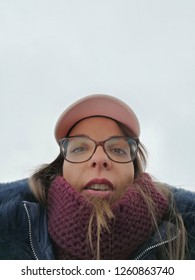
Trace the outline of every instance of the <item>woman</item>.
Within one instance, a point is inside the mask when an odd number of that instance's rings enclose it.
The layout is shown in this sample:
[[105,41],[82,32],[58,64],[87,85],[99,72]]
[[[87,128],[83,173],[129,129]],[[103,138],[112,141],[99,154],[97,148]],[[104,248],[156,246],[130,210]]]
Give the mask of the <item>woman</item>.
[[0,259],[6,259],[149,259],[195,259],[195,193],[171,187],[153,180],[149,174],[145,173],[146,162],[146,150],[139,140],[140,124],[133,110],[120,100],[111,96],[95,94],[81,99],[65,110],[57,122],[55,129],[55,137],[60,149],[60,154],[53,162],[41,167],[28,179],[1,185],[0,190],[0,219],[1,223],[0,236]]

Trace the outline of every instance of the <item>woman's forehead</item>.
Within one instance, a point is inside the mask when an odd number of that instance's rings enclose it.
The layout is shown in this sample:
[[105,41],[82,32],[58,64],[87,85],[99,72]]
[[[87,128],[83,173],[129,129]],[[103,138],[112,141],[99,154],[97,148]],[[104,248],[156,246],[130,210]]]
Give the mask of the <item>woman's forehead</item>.
[[116,121],[112,119],[105,117],[97,116],[93,116],[95,117],[90,117],[82,120],[77,123],[71,130],[69,134],[69,136],[81,135],[82,134],[92,137],[96,137],[101,138],[100,140],[103,138],[113,136],[120,135],[118,136],[123,136],[124,134]]

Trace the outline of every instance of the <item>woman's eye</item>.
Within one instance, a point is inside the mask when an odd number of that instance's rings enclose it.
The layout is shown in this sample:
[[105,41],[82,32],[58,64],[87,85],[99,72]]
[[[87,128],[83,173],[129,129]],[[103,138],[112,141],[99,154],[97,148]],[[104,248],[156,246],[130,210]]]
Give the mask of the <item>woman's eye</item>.
[[78,153],[85,152],[87,150],[86,147],[82,146],[77,146],[79,147],[75,147],[71,149],[71,153]]
[[126,154],[125,150],[124,150],[120,148],[114,148],[113,150],[112,148],[113,153],[120,155],[125,155]]

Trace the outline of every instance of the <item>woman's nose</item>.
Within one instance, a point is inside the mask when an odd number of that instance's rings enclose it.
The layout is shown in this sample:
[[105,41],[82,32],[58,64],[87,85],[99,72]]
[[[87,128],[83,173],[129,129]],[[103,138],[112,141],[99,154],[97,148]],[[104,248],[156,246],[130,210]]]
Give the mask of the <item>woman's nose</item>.
[[105,169],[109,169],[111,166],[111,161],[108,157],[107,154],[106,154],[101,146],[97,147],[97,148],[90,161],[90,163],[93,168],[98,167],[104,168]]

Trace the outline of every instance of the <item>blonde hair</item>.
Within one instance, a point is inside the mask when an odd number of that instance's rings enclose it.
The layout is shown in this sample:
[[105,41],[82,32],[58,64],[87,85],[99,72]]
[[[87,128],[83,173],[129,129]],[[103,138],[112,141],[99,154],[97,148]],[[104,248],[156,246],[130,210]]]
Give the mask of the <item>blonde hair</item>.
[[[160,259],[171,259],[177,260],[186,258],[186,245],[187,243],[186,232],[182,217],[175,207],[174,200],[172,193],[167,185],[157,182],[155,184],[157,191],[161,192],[169,201],[169,208],[166,215],[167,220],[175,223],[178,234],[174,240],[173,239],[171,234],[171,230],[168,222],[167,233],[167,237],[170,242],[168,242],[168,246],[162,246]],[[38,201],[46,207],[47,205],[47,198],[48,190],[53,179],[57,176],[62,176],[62,168],[64,160],[63,156],[60,153],[57,158],[52,162],[41,167],[37,169],[33,175],[29,179],[29,184],[31,189]],[[100,235],[103,229],[109,232],[108,221],[114,217],[110,207],[109,208],[107,204],[105,207],[99,207],[97,204],[92,213],[89,221],[88,232],[88,238],[90,246],[95,255],[96,260],[101,258],[100,245]],[[144,172],[147,165],[147,152],[144,146],[140,142],[138,145],[138,150],[136,159],[133,161],[135,173],[135,179]],[[141,186],[137,186],[139,191],[148,207],[149,212],[151,216],[152,221],[154,228],[159,234],[159,238],[161,238],[158,228],[158,222],[156,216],[155,210],[154,203],[151,198],[142,190]],[[92,239],[92,229],[94,221],[96,222],[97,233],[96,235],[97,237],[95,247],[94,249],[94,243]],[[131,132],[122,124],[118,123],[119,127],[123,130],[124,134],[131,137]]]

